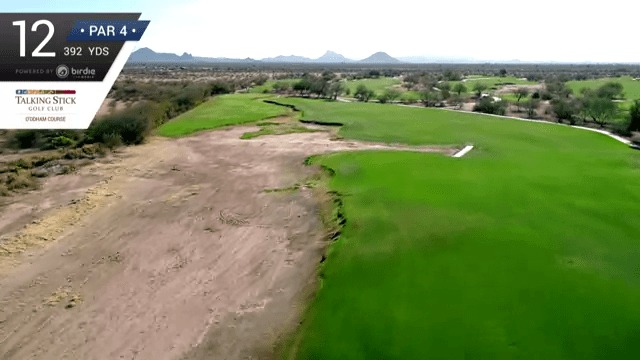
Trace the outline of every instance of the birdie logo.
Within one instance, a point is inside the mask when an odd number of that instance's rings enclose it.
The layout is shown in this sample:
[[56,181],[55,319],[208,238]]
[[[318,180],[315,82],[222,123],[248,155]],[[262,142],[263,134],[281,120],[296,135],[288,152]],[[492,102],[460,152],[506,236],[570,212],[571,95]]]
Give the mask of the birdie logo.
[[61,79],[67,78],[69,74],[69,69],[66,65],[62,64],[63,65],[59,65],[56,69],[56,75]]

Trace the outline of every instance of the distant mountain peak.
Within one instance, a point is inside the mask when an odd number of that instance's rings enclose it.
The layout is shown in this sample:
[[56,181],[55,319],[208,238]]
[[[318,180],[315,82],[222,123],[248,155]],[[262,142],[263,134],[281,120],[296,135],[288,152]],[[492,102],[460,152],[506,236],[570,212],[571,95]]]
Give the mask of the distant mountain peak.
[[362,63],[374,63],[372,64],[381,63],[400,63],[401,61],[397,59],[392,57],[385,52],[380,52],[375,53],[368,57],[362,60],[359,61]]
[[342,55],[332,51],[328,50],[327,49],[326,53],[317,59],[313,60],[316,62],[334,63],[341,62],[350,62],[353,60],[348,59]]

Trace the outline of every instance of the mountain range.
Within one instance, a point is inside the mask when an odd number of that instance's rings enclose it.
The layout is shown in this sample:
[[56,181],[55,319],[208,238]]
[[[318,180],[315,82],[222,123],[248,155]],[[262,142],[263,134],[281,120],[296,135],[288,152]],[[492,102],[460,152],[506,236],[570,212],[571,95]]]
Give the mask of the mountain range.
[[168,53],[157,53],[150,49],[145,47],[137,50],[132,53],[127,61],[131,63],[156,62],[189,63],[197,62],[204,63],[209,63],[222,62],[226,63],[247,62],[270,63],[334,63],[388,64],[395,64],[405,62],[390,56],[384,52],[378,52],[362,60],[357,60],[349,59],[340,54],[332,51],[328,51],[323,55],[316,59],[294,55],[284,56],[283,55],[257,60],[249,58],[243,59],[220,57],[197,57],[187,53],[180,56],[176,54]]
[[[295,55],[270,57],[258,60],[250,58],[241,59],[237,58],[217,57],[202,57],[194,56],[186,52],[181,55],[170,53],[158,53],[146,47],[138,49],[131,54],[128,60],[129,63],[164,62],[175,63],[287,63],[343,64],[432,64],[436,63],[441,64],[484,64],[488,63],[501,64],[569,64],[569,62],[547,61],[496,60],[481,60],[470,57],[457,56],[438,56],[428,55],[397,57],[393,57],[384,52],[377,52],[364,59],[358,60],[349,59],[342,55],[332,51],[328,51],[323,55],[315,59]],[[585,62],[572,62],[572,64],[594,64],[596,63],[587,61]]]

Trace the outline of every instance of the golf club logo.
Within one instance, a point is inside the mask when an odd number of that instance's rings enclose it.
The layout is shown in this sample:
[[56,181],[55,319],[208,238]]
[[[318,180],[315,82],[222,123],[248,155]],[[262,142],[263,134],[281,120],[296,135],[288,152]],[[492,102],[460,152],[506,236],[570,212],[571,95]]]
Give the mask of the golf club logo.
[[62,64],[63,65],[59,65],[56,69],[56,75],[61,79],[67,78],[69,74],[69,69],[66,65]]

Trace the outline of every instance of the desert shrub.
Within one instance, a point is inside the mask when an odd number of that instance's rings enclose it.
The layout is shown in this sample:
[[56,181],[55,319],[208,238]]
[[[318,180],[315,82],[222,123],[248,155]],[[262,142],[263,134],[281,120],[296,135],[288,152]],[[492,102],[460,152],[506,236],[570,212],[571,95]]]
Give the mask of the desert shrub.
[[539,107],[540,103],[539,99],[535,99],[533,98],[529,100],[524,102],[523,102],[522,106],[523,106],[529,118],[533,118],[536,114],[536,109]]
[[187,86],[178,92],[171,100],[177,107],[178,111],[183,112],[188,110],[194,107],[204,100],[208,94],[209,90],[206,86],[199,84],[192,84]]
[[214,81],[209,83],[208,86],[208,91],[209,95],[213,95],[231,93],[235,91],[235,85],[229,82],[223,81],[217,80],[219,81]]
[[259,76],[255,78],[253,82],[254,82],[255,85],[260,86],[264,85],[264,83],[268,80],[268,76],[264,75],[259,75]]
[[398,98],[401,94],[401,92],[395,89],[386,89],[382,94],[378,96],[378,101],[379,99],[380,103],[392,102]]
[[485,113],[489,114],[504,115],[506,114],[506,110],[507,104],[503,101],[495,101],[491,96],[487,96],[480,99],[476,104],[473,109],[473,111]]
[[8,190],[13,190],[34,188],[37,186],[37,182],[29,175],[26,173],[23,172],[19,173],[13,173],[8,175],[6,182],[6,186]]
[[113,150],[118,147],[122,146],[123,142],[122,137],[119,133],[113,132],[114,133],[103,134],[102,138],[102,142],[105,146],[111,150]]
[[289,91],[290,91],[291,88],[290,85],[284,82],[276,82],[273,87],[273,90],[277,93],[285,93]]
[[10,194],[10,192],[7,186],[1,183],[0,184],[0,196],[9,196]]
[[635,100],[633,104],[632,104],[630,108],[629,113],[627,124],[628,131],[640,131],[640,100]]
[[35,146],[40,136],[38,130],[18,130],[13,133],[12,139],[10,141],[16,144],[19,148],[24,149],[31,148]]
[[628,137],[632,135],[632,131],[629,130],[628,125],[627,123],[623,122],[621,123],[612,123],[609,127],[612,132],[619,135]]
[[408,93],[403,93],[400,97],[399,99],[401,103],[405,104],[409,104],[417,102],[419,100],[415,95]]
[[447,103],[451,106],[453,106],[457,108],[459,108],[462,106],[464,99],[460,96],[456,94],[455,94],[448,99],[447,98]]
[[127,145],[140,144],[144,139],[150,130],[152,122],[144,108],[138,106],[124,111],[120,113],[112,115],[92,124],[88,129],[87,142],[102,142],[106,139],[110,139],[113,133],[120,136],[122,143]]
[[75,141],[71,139],[64,136],[59,136],[57,137],[52,139],[52,145],[56,147],[69,147],[74,145]]

